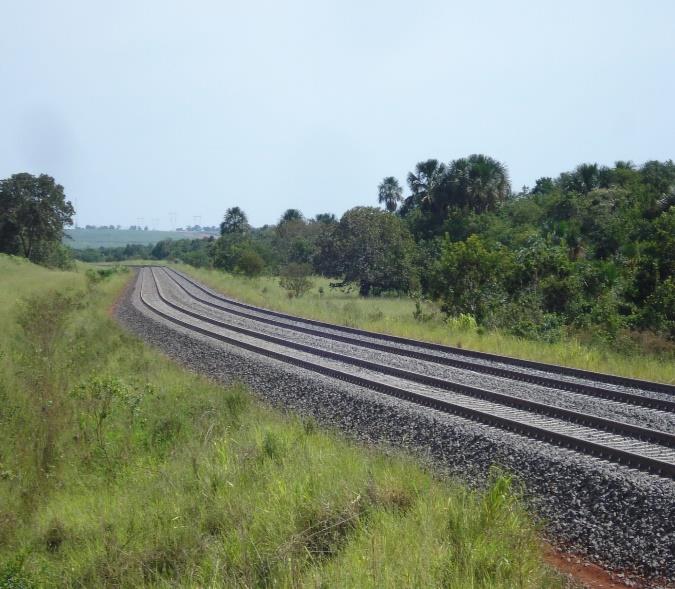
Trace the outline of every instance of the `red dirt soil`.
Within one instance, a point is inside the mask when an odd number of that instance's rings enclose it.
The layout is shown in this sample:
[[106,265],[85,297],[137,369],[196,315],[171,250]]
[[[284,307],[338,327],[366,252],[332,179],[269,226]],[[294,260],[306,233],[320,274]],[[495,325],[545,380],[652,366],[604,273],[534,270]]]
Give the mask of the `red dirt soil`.
[[646,589],[656,587],[666,589],[675,588],[674,584],[663,581],[645,579],[631,575],[611,572],[597,565],[588,562],[579,556],[562,552],[549,545],[545,545],[544,550],[546,562],[556,570],[587,589],[625,589],[629,587],[636,589]]

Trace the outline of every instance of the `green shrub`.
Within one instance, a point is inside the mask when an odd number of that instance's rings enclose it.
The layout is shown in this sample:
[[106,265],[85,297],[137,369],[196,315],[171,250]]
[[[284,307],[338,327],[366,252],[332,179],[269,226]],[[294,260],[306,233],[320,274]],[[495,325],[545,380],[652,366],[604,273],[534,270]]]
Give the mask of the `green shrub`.
[[110,278],[116,274],[121,273],[126,273],[130,270],[124,266],[117,265],[115,266],[97,268],[87,268],[85,275],[90,286],[96,285],[102,281]]
[[23,569],[24,567],[25,554],[21,553],[4,563],[0,563],[0,589],[31,589],[37,585],[26,575]]
[[287,290],[289,297],[301,297],[312,288],[313,284],[312,280],[310,279],[312,268],[309,264],[297,263],[290,263],[281,270],[279,283],[283,288]]
[[244,274],[245,276],[252,277],[260,275],[264,269],[265,263],[262,257],[258,253],[251,249],[245,249],[239,256],[237,260],[235,270],[240,273]]
[[454,331],[472,332],[477,330],[478,326],[476,319],[471,314],[465,313],[461,313],[457,316],[453,317],[448,317],[444,320],[447,326]]

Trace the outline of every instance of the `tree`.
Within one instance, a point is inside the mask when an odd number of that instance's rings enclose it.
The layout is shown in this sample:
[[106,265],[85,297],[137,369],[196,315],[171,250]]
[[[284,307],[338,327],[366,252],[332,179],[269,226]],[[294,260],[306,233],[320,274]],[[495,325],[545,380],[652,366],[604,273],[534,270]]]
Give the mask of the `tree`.
[[321,216],[322,221],[306,220],[300,211],[296,209],[288,209],[284,214],[275,228],[272,244],[280,266],[293,262],[300,263],[311,263],[317,250],[317,241],[321,235],[330,229],[335,223],[331,220],[329,215]]
[[303,221],[304,217],[301,211],[297,209],[289,208],[283,214],[280,220],[280,224],[285,222],[296,221]]
[[386,210],[390,212],[395,212],[398,206],[398,203],[403,200],[402,189],[397,179],[392,176],[385,177],[378,187],[378,202],[385,205]]
[[15,254],[20,254],[35,261],[37,253],[46,249],[51,249],[63,239],[65,226],[71,226],[73,222],[72,218],[75,212],[71,202],[66,200],[63,187],[55,183],[53,178],[44,174],[36,177],[28,173],[20,173],[0,181],[0,251]]
[[443,309],[450,316],[457,316],[464,312],[470,314],[481,323],[495,309],[506,301],[507,297],[505,286],[512,264],[509,252],[504,248],[489,246],[478,236],[472,235],[466,241],[452,242],[448,239],[444,241],[439,259],[433,267],[430,294],[443,300]]
[[237,206],[227,209],[220,227],[221,236],[210,245],[210,255],[214,266],[229,271],[234,271],[240,256],[249,246],[251,229],[248,223],[246,215],[242,209]]
[[572,172],[567,172],[560,175],[558,183],[563,190],[569,192],[576,192],[581,194],[585,194],[601,186],[601,177],[606,175],[606,169],[601,169],[596,163],[590,164],[581,164]]
[[309,224],[305,220],[301,212],[297,209],[289,209],[284,212],[277,225],[276,232],[283,240],[292,240],[303,236]]
[[553,179],[549,177],[542,177],[537,179],[535,183],[535,187],[531,190],[531,194],[536,195],[540,195],[549,193],[553,191],[555,187],[555,184]]
[[417,240],[428,239],[441,235],[450,211],[471,212],[482,214],[495,211],[512,193],[507,171],[503,164],[485,155],[476,154],[455,160],[446,165],[435,159],[430,159],[417,164],[414,171],[408,174],[407,180],[412,194],[406,199],[400,209],[400,215],[406,219]]
[[341,275],[341,266],[338,264],[337,245],[334,235],[339,223],[322,224],[323,230],[318,237],[316,243],[316,251],[312,261],[315,271],[320,274],[327,277],[337,277]]
[[220,230],[221,236],[228,235],[243,235],[249,232],[250,228],[246,215],[240,207],[236,206],[227,209],[223,221],[220,225]]
[[332,225],[337,224],[337,220],[335,214],[331,213],[320,213],[315,216],[315,222],[327,225]]
[[454,160],[449,166],[447,172],[441,182],[439,191],[445,200],[443,204],[445,209],[452,207],[463,208],[479,213],[493,211],[511,195],[511,189],[508,174],[505,166],[493,158],[480,154],[474,154],[467,157]]
[[360,294],[364,296],[386,290],[395,290],[405,292],[417,287],[418,280],[415,262],[416,249],[412,237],[400,218],[373,207],[357,207],[345,212],[330,238],[321,246],[334,257],[334,264],[325,266],[334,276],[342,278],[343,284],[356,282],[359,286]]
[[640,171],[643,178],[644,182],[655,190],[657,194],[661,195],[669,191],[675,183],[675,164],[671,159],[665,162],[653,161],[649,161],[644,164]]
[[445,164],[441,163],[435,159],[430,159],[416,164],[415,171],[408,174],[407,181],[409,187],[411,191],[411,196],[405,199],[403,206],[401,208],[401,214],[405,215],[415,208],[420,206],[424,203],[428,205],[432,200],[432,195],[436,189],[446,172]]
[[290,262],[303,263],[310,263],[314,256],[316,248],[308,239],[302,238],[296,238],[290,243],[290,247],[288,253],[288,258]]
[[165,239],[167,240],[162,240],[156,243],[152,250],[150,254],[152,258],[158,260],[165,259],[169,257],[171,253],[172,239]]

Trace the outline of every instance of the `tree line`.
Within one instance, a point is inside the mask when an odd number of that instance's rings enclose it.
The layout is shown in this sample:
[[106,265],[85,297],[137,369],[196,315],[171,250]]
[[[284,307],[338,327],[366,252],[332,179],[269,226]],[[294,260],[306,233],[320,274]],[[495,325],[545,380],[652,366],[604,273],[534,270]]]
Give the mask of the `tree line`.
[[[331,278],[336,288],[356,288],[362,296],[397,294],[435,301],[449,318],[463,316],[483,329],[498,329],[523,337],[552,341],[572,332],[612,342],[629,332],[654,334],[664,342],[675,339],[675,163],[650,161],[639,166],[623,160],[609,166],[583,164],[554,178],[540,177],[533,186],[513,191],[505,165],[485,155],[473,155],[447,162],[431,159],[417,163],[407,176],[405,189],[395,177],[385,177],[377,188],[378,207],[362,206],[348,210],[339,218],[328,212],[307,219],[298,209],[287,209],[276,224],[254,228],[241,208],[234,205],[226,211],[217,236],[206,239],[163,240],[151,246],[133,245],[76,251],[78,258],[88,261],[120,261],[132,258],[168,259],[253,276],[264,273],[282,276],[289,283],[302,284],[301,277],[316,273]],[[21,249],[20,240],[14,239],[15,248]]]
[[[513,191],[505,165],[485,155],[473,155],[448,162],[431,159],[417,163],[406,178],[407,191],[395,177],[385,177],[377,189],[377,199],[382,208],[362,206],[349,210],[339,219],[329,212],[307,219],[296,209],[288,209],[276,224],[253,229],[241,207],[227,209],[217,239],[166,241],[144,250],[148,257],[180,259],[194,265],[211,266],[252,276],[261,273],[279,274],[288,268],[331,277],[336,287],[356,287],[362,296],[396,293],[437,301],[449,318],[465,315],[485,329],[500,329],[519,336],[551,341],[573,331],[611,342],[625,332],[648,332],[675,341],[675,163],[650,161],[640,166],[622,160],[609,167],[585,163],[554,178],[540,177],[533,186]],[[143,246],[129,246],[118,254],[125,255]]]

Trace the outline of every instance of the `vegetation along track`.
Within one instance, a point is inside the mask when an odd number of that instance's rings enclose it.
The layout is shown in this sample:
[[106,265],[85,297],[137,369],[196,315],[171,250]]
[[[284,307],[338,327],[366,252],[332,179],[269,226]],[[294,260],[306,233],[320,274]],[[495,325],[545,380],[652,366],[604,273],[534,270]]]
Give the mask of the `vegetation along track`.
[[[649,471],[675,480],[675,436],[670,433],[532,401],[417,373],[289,340],[265,333],[254,325],[250,329],[194,311],[169,299],[163,291],[168,291],[167,285],[181,285],[164,270],[147,269],[141,271],[140,300],[149,310],[172,323],[215,339],[275,359],[441,411],[457,415],[614,462]],[[183,293],[191,296],[188,290],[181,286]],[[205,288],[198,287],[211,296]]]

